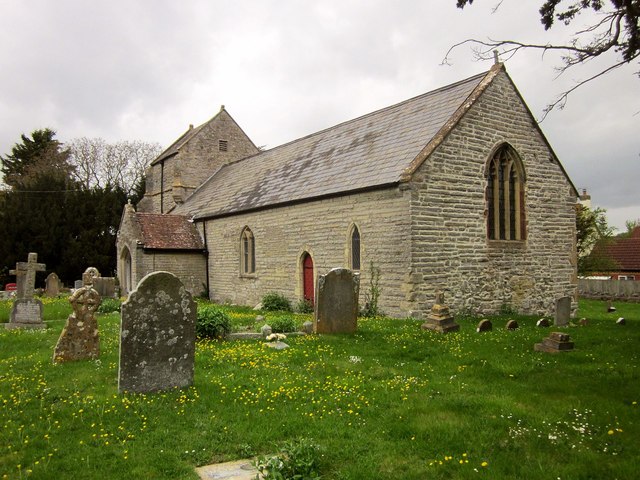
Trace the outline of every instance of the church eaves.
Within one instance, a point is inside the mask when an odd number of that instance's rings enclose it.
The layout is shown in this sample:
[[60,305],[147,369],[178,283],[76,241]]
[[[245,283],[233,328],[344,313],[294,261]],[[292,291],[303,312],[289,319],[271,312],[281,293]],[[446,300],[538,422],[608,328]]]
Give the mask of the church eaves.
[[491,70],[307,136],[222,167],[211,177],[182,205],[175,209],[176,213],[193,215],[195,219],[212,218],[283,205],[389,186],[408,180],[413,172],[446,136],[495,76],[501,67],[495,66]]

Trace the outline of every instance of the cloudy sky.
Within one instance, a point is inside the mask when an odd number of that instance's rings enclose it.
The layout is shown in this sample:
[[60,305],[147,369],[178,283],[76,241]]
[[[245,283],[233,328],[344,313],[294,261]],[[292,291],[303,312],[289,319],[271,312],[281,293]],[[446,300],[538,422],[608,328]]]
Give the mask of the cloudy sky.
[[[584,15],[573,28],[558,27],[547,33],[542,29],[537,11],[543,0],[504,0],[497,12],[491,13],[498,0],[478,0],[462,11],[455,7],[456,0],[233,0],[93,0],[0,0],[0,154],[7,154],[24,133],[49,126],[63,142],[80,137],[101,137],[109,141],[138,140],[158,142],[165,148],[192,124],[199,125],[216,114],[222,103],[257,145],[271,147],[487,70],[491,63],[475,61],[468,45],[453,50],[450,67],[440,64],[450,46],[467,38],[513,38],[534,43],[559,41],[594,18]],[[621,68],[573,93],[564,109],[553,113],[540,125],[578,189],[587,188],[595,206],[607,208],[609,223],[623,230],[625,220],[640,218],[640,81],[637,64]],[[529,52],[506,61],[508,71],[536,117],[541,117],[544,107],[575,82],[597,71],[598,62],[556,78],[557,55]]]

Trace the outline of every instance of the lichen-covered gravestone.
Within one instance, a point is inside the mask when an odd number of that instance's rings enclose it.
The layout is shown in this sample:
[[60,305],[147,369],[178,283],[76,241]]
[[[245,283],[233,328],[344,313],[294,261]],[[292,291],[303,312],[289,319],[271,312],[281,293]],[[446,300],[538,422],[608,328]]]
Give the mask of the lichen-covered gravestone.
[[571,297],[567,296],[560,298],[556,300],[555,318],[555,326],[566,326],[570,323],[571,307]]
[[348,269],[338,268],[331,270],[328,274],[319,276],[316,299],[317,303],[314,318],[314,333],[355,333],[357,329],[357,324],[359,289],[359,275]]
[[100,351],[98,324],[94,315],[101,302],[101,297],[91,286],[87,285],[77,290],[70,296],[69,301],[72,306],[74,313],[68,316],[67,322],[60,336],[54,351],[53,358],[54,363],[98,358]]
[[118,386],[119,392],[149,392],[189,386],[193,383],[195,346],[196,305],[191,295],[176,276],[168,272],[154,272],[144,277],[130,294],[128,299],[122,306],[119,377]]
[[51,272],[45,280],[45,295],[49,297],[55,297],[59,295],[61,287],[61,282],[59,278],[55,272]]
[[16,275],[17,279],[17,298],[14,303],[10,315],[10,321],[5,324],[5,328],[10,329],[20,328],[37,329],[47,328],[43,321],[43,309],[42,302],[34,297],[36,271],[45,271],[46,265],[37,262],[37,253],[28,253],[28,262],[17,262],[16,269],[9,272]]

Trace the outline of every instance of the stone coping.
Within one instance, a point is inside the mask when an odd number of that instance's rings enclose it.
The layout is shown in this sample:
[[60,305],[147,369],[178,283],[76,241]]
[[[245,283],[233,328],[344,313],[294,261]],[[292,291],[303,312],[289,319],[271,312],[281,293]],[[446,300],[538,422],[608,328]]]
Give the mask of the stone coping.
[[245,459],[230,462],[207,465],[199,467],[195,469],[200,479],[205,480],[254,480],[259,472],[252,464],[253,459]]

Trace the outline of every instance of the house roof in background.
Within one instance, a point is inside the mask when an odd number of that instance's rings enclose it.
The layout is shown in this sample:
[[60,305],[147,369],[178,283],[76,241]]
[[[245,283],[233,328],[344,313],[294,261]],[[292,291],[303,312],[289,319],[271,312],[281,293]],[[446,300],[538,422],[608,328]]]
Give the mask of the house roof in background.
[[190,196],[186,203],[176,208],[175,213],[193,215],[197,219],[228,215],[263,208],[394,184],[406,179],[407,171],[417,168],[413,164],[427,146],[437,139],[444,138],[460,117],[478,97],[478,90],[483,90],[503,67],[498,64],[489,71],[337,125],[222,167]]
[[178,250],[203,250],[204,246],[201,237],[194,224],[188,217],[180,215],[152,214],[148,213],[136,213],[135,217],[140,227],[142,234],[141,240],[145,249]]
[[640,271],[640,225],[633,230],[629,236],[623,237],[615,237],[610,243],[605,246],[606,252],[610,258],[617,263],[620,271]]

